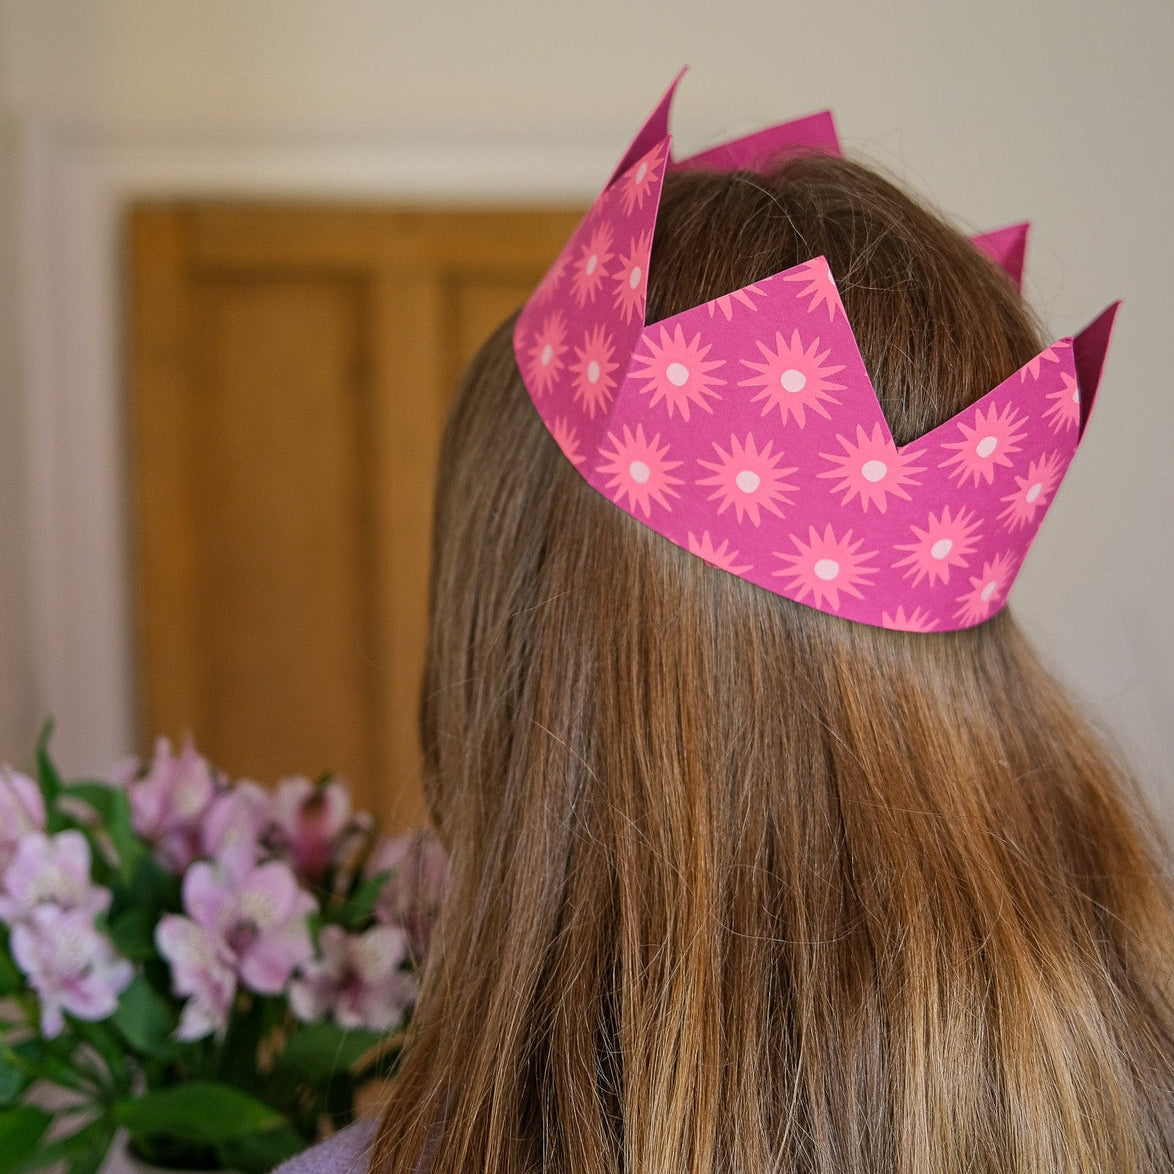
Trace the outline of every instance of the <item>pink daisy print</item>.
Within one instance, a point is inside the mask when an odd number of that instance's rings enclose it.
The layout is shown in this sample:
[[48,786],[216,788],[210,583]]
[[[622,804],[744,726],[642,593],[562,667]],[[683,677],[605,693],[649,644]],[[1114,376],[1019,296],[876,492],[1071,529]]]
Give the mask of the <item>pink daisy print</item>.
[[1001,498],[1007,507],[998,515],[1010,531],[1014,531],[1033,521],[1037,509],[1046,505],[1059,482],[1063,469],[1062,458],[1056,453],[1049,453],[1030,463],[1026,477],[1016,476],[1016,491]]
[[553,437],[566,457],[576,466],[583,464],[585,457],[579,449],[579,443],[576,429],[568,423],[566,417],[554,417],[550,430]]
[[581,402],[586,413],[593,419],[597,409],[604,409],[610,403],[616,382],[611,373],[618,367],[618,363],[613,361],[614,346],[613,339],[601,324],[586,331],[582,347],[575,347],[576,361],[570,365],[570,370],[574,375],[574,399]]
[[1043,415],[1056,433],[1077,427],[1080,419],[1080,399],[1079,390],[1076,380],[1065,372],[1061,372],[1062,387],[1047,394],[1047,398],[1052,402]]
[[887,611],[882,613],[882,619],[881,626],[888,629],[923,633],[932,631],[937,625],[938,621],[920,607],[915,607],[911,613],[907,616],[902,606],[898,606],[894,615],[890,615]]
[[647,284],[646,261],[649,255],[650,243],[650,234],[646,232],[638,238],[633,238],[628,254],[620,254],[620,268],[611,276],[615,282],[614,307],[621,313],[625,323],[629,323],[634,315],[642,316],[645,301]]
[[632,512],[638,507],[642,509],[646,518],[650,516],[652,501],[670,511],[668,496],[679,497],[679,492],[671,487],[684,483],[681,479],[671,475],[669,471],[679,466],[682,462],[666,460],[668,445],[658,448],[660,437],[658,433],[649,441],[645,439],[642,426],[638,424],[634,436],[628,426],[624,424],[622,441],[609,431],[608,439],[614,447],[614,452],[601,447],[600,454],[609,459],[611,463],[599,465],[599,471],[613,475],[607,486],[617,504],[625,494]]
[[581,246],[581,255],[576,263],[572,283],[572,292],[577,306],[581,308],[589,301],[593,303],[607,273],[605,267],[614,255],[611,251],[613,236],[611,225],[606,221],[601,221],[594,228],[587,242]]
[[809,541],[805,544],[796,534],[789,537],[799,553],[793,555],[775,551],[776,556],[793,564],[788,568],[772,572],[777,577],[789,576],[788,590],[797,591],[796,600],[803,601],[808,594],[813,596],[814,606],[821,607],[827,601],[833,610],[839,609],[840,591],[862,599],[858,586],[870,586],[868,578],[877,572],[875,568],[863,565],[878,552],[858,553],[864,539],[852,543],[852,531],[848,530],[842,538],[837,539],[829,523],[821,537],[813,526],[809,526]]
[[760,451],[757,447],[752,434],[748,434],[744,444],[740,444],[736,436],[731,435],[729,452],[724,451],[716,441],[713,445],[719,459],[717,463],[699,460],[700,465],[713,471],[715,475],[696,481],[699,485],[716,487],[708,499],[720,501],[717,511],[719,515],[733,504],[739,523],[745,514],[756,527],[760,525],[760,507],[779,517],[783,516],[779,506],[793,503],[787,492],[798,488],[785,480],[786,476],[797,471],[797,467],[777,468],[782,456],[781,451],[772,455],[772,443],[769,439]]
[[837,309],[843,310],[837,287],[828,265],[822,258],[816,258],[806,263],[797,273],[784,276],[785,282],[808,282],[806,286],[797,292],[796,298],[810,296],[811,300],[807,307],[807,312],[812,313],[821,304],[827,304],[829,322],[834,320]]
[[647,332],[642,337],[649,350],[649,355],[633,355],[635,361],[644,365],[644,371],[633,371],[633,376],[648,381],[640,390],[642,394],[652,393],[651,407],[663,400],[670,419],[678,409],[686,423],[690,417],[690,403],[696,404],[708,412],[712,410],[704,397],[719,399],[720,395],[711,388],[726,381],[709,373],[723,364],[723,360],[705,360],[712,344],[701,345],[701,334],[697,334],[687,343],[681,328],[678,324],[671,335],[664,327],[660,326],[660,346],[656,344]]
[[714,547],[708,531],[704,531],[698,540],[690,530],[687,537],[689,551],[715,567],[736,575],[741,575],[752,568],[751,564],[735,565],[739,554],[738,550],[729,550],[729,542],[724,538],[718,547]]
[[711,318],[716,310],[720,310],[726,321],[730,321],[733,313],[733,304],[736,302],[752,311],[757,311],[758,307],[751,296],[766,297],[766,292],[756,284],[751,284],[731,293],[723,295],[704,304]]
[[805,427],[808,408],[829,419],[824,401],[838,405],[840,401],[829,392],[844,390],[844,386],[830,381],[830,377],[843,369],[843,365],[822,366],[831,348],[818,353],[819,339],[815,338],[805,351],[798,331],[793,331],[789,345],[780,333],[776,331],[774,352],[762,340],[755,340],[765,362],[761,363],[743,359],[741,364],[761,373],[739,382],[739,386],[757,386],[762,389],[750,402],[766,401],[762,410],[763,417],[777,407],[785,425],[792,416],[800,428]]
[[1042,362],[1059,363],[1058,351],[1069,348],[1071,344],[1064,341],[1057,341],[1029,361],[1020,372],[1021,383],[1025,381],[1029,372],[1033,380],[1039,379]]
[[931,588],[939,580],[948,583],[951,566],[965,566],[979,539],[979,525],[974,513],[961,508],[951,517],[950,506],[945,506],[939,517],[931,512],[925,528],[913,525],[911,529],[916,541],[909,544],[898,544],[894,549],[911,552],[893,564],[894,568],[906,567],[902,574],[910,579],[914,587],[927,575]]
[[535,291],[534,300],[535,304],[544,304],[552,297],[558,286],[569,262],[569,254],[564,250],[558,257],[541,281]]
[[659,177],[661,164],[663,164],[667,143],[660,143],[622,178],[622,203],[625,214],[631,214],[634,208],[641,208]]
[[821,478],[841,478],[832,488],[833,493],[844,492],[841,504],[846,506],[854,497],[859,497],[861,507],[866,514],[871,502],[883,513],[887,507],[887,494],[891,493],[905,500],[911,500],[904,486],[920,484],[913,475],[924,471],[925,467],[912,463],[924,454],[925,449],[901,454],[879,423],[874,423],[871,438],[858,423],[856,444],[838,434],[836,438],[844,449],[844,454],[819,454],[839,467],[817,474]]
[[981,576],[970,578],[971,589],[956,600],[962,605],[954,614],[954,618],[966,626],[971,626],[989,617],[1005,597],[1013,575],[1014,561],[1010,552],[1004,552],[991,561],[984,561]]
[[943,443],[943,447],[956,450],[954,454],[939,464],[939,469],[955,465],[948,475],[962,486],[970,476],[975,486],[983,478],[988,484],[992,483],[996,466],[1011,466],[1011,455],[1020,451],[1020,442],[1027,433],[1018,430],[1026,423],[1026,418],[1018,414],[1013,405],[1008,404],[1000,411],[993,404],[985,415],[981,408],[976,408],[972,427],[960,421],[957,426],[962,437],[960,441]]
[[567,349],[564,340],[568,326],[560,312],[556,311],[545,316],[528,353],[526,379],[527,385],[536,397],[546,393],[564,365],[561,357]]

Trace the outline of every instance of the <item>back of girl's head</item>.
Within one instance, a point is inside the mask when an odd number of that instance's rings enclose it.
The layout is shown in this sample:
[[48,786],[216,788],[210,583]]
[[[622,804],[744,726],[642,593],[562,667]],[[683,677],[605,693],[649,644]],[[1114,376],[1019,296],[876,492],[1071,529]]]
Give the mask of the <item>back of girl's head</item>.
[[[1174,1048],[1170,994],[1174,924],[1161,878],[1122,796],[1125,782],[1026,646],[1006,610],[973,630],[931,635],[891,632],[846,622],[766,592],[683,551],[622,513],[583,481],[535,414],[513,361],[508,322],[486,345],[461,386],[445,438],[438,489],[430,651],[422,720],[429,805],[453,856],[453,885],[404,1066],[390,1099],[375,1167],[406,1170],[429,1144],[433,1170],[698,1171],[1147,1171],[1174,1168]],[[828,256],[863,356],[899,445],[958,413],[1039,351],[1037,330],[1009,281],[965,239],[868,168],[811,155],[767,175],[684,173],[666,181],[649,276],[649,320],[662,318],[821,254]]]

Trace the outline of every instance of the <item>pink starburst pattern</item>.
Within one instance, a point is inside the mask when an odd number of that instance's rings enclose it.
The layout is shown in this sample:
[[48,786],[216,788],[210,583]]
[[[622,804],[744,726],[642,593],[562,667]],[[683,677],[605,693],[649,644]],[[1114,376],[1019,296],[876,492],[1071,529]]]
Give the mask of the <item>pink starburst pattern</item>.
[[566,418],[561,416],[554,418],[550,428],[552,435],[564,454],[574,465],[578,466],[583,464],[585,457],[579,448],[577,430],[569,424]]
[[593,303],[607,274],[606,265],[614,255],[612,251],[613,233],[611,225],[606,221],[601,221],[594,228],[586,243],[580,247],[580,256],[576,263],[572,280],[572,292],[577,306],[582,309],[588,301]]
[[1077,427],[1080,419],[1080,395],[1076,379],[1062,371],[1061,375],[1062,387],[1047,394],[1047,398],[1052,402],[1043,415],[1056,433]]
[[667,147],[667,143],[660,143],[649,155],[644,158],[622,178],[622,204],[625,214],[631,214],[634,208],[641,208],[659,177]]
[[752,284],[704,303],[711,318],[715,315],[715,311],[720,310],[726,321],[731,321],[735,301],[753,312],[757,311],[758,307],[751,296],[766,297],[766,291],[762,290],[758,284]]
[[921,484],[914,475],[923,472],[926,467],[913,464],[926,450],[903,453],[898,451],[891,437],[887,436],[879,423],[875,423],[870,437],[858,423],[856,444],[838,433],[836,438],[844,449],[844,454],[819,454],[825,459],[834,463],[837,468],[817,474],[821,478],[840,478],[832,488],[833,493],[844,492],[841,504],[845,506],[857,496],[862,509],[866,514],[870,504],[875,505],[882,513],[886,512],[888,493],[910,501],[904,486]]
[[747,434],[744,444],[731,434],[728,454],[716,441],[712,443],[718,457],[717,463],[699,460],[699,464],[713,471],[714,475],[697,481],[698,485],[715,487],[708,500],[719,500],[718,515],[733,505],[739,522],[747,515],[755,527],[760,525],[760,507],[782,518],[781,505],[790,505],[793,499],[787,496],[788,491],[797,490],[797,485],[785,481],[786,476],[797,471],[797,467],[777,468],[783,455],[781,451],[772,455],[772,441],[768,440],[761,450],[757,448],[752,434]]
[[564,342],[568,325],[560,312],[554,311],[545,317],[527,354],[527,384],[535,396],[541,396],[548,391],[564,365],[562,357],[567,348]]
[[937,627],[938,621],[920,607],[915,607],[910,614],[906,615],[903,606],[898,606],[895,613],[891,615],[886,611],[882,613],[882,627],[889,629],[922,633],[933,631]]
[[970,577],[971,589],[956,599],[962,605],[954,612],[954,618],[966,626],[971,626],[989,617],[1005,597],[1013,576],[1014,562],[1011,552],[1004,552],[991,561],[984,561],[981,575]]
[[812,313],[820,304],[826,304],[829,322],[834,320],[837,310],[842,312],[843,308],[835,281],[825,260],[817,257],[802,266],[798,272],[784,276],[786,282],[808,282],[805,286],[797,292],[796,298],[810,296],[811,300],[807,307],[807,312]]
[[1033,380],[1038,380],[1043,362],[1058,363],[1059,359],[1058,351],[1068,348],[1071,344],[1063,341],[1057,341],[1038,354],[1025,365],[1020,372],[1021,383],[1025,381],[1029,372]]
[[661,325],[659,347],[647,333],[643,338],[650,351],[649,355],[634,354],[635,361],[644,365],[644,371],[633,372],[633,376],[648,381],[640,389],[642,394],[652,393],[651,407],[663,400],[670,419],[679,410],[686,423],[690,418],[690,403],[695,404],[708,412],[712,411],[705,397],[721,399],[712,386],[725,384],[725,380],[709,373],[723,365],[723,360],[705,360],[712,344],[702,345],[700,332],[687,342],[680,326],[675,325],[672,335]]
[[957,426],[963,439],[944,443],[942,447],[956,450],[954,454],[939,464],[940,469],[955,465],[948,475],[962,486],[969,477],[975,487],[983,478],[988,484],[992,483],[996,466],[1011,466],[1010,456],[1020,451],[1020,442],[1027,433],[1018,430],[1026,423],[1026,418],[1018,414],[1012,404],[1006,404],[1000,412],[993,404],[985,415],[981,408],[976,408],[972,427],[960,421]]
[[736,550],[730,550],[728,540],[724,538],[718,547],[714,547],[708,531],[704,531],[699,539],[690,531],[687,537],[689,551],[715,567],[736,575],[741,575],[752,568],[751,564],[735,565],[740,553]]
[[575,347],[576,361],[569,367],[574,376],[574,399],[582,403],[584,410],[593,419],[596,411],[604,409],[611,401],[616,382],[612,375],[619,364],[611,360],[615,349],[612,337],[601,324],[586,331],[582,347]]
[[681,496],[673,486],[683,484],[681,479],[671,475],[670,470],[679,467],[682,462],[665,459],[669,446],[658,447],[660,436],[656,433],[650,441],[645,439],[642,426],[638,424],[634,436],[627,425],[623,425],[623,440],[608,432],[608,440],[615,449],[600,448],[600,454],[611,461],[598,467],[599,472],[613,475],[606,487],[618,503],[626,494],[631,511],[641,508],[646,518],[650,516],[653,502],[667,510],[672,510],[668,498]]
[[916,540],[909,544],[898,544],[895,549],[910,552],[907,556],[894,563],[894,568],[904,567],[903,576],[911,578],[914,587],[927,575],[931,588],[937,581],[948,582],[951,566],[965,566],[979,539],[979,524],[974,514],[961,507],[952,517],[950,506],[944,506],[940,516],[930,513],[925,528],[913,525],[911,529]]
[[564,251],[557,258],[535,290],[534,299],[535,304],[545,304],[554,294],[566,270],[569,260],[569,255]]
[[645,303],[647,283],[646,260],[649,254],[650,234],[646,232],[631,241],[629,252],[620,256],[620,267],[612,276],[615,282],[614,301],[615,307],[622,315],[625,323],[629,323],[634,315],[640,316]]
[[998,516],[1012,532],[1033,521],[1037,510],[1047,504],[1059,482],[1063,468],[1063,462],[1058,453],[1049,453],[1030,463],[1026,477],[1016,476],[1016,491],[1000,498],[1007,506]]
[[765,363],[742,359],[742,364],[760,373],[756,376],[740,381],[738,386],[761,387],[760,392],[750,402],[766,401],[761,414],[766,417],[773,408],[778,408],[785,425],[792,416],[800,428],[805,427],[807,408],[829,419],[824,403],[839,404],[839,400],[829,393],[845,389],[842,385],[831,381],[830,377],[843,370],[843,365],[822,366],[831,348],[818,353],[819,343],[817,336],[805,350],[797,330],[793,331],[789,344],[778,331],[775,336],[775,351],[759,339],[755,341]]
[[852,540],[852,530],[848,530],[841,539],[836,537],[829,523],[821,536],[811,525],[807,544],[795,534],[789,536],[798,553],[775,552],[776,556],[792,565],[772,573],[779,577],[789,576],[788,590],[797,591],[796,599],[801,602],[810,594],[816,607],[822,607],[826,601],[834,611],[838,609],[840,592],[862,599],[858,586],[870,586],[869,577],[876,573],[876,568],[863,565],[876,556],[876,551],[858,553],[864,539]]

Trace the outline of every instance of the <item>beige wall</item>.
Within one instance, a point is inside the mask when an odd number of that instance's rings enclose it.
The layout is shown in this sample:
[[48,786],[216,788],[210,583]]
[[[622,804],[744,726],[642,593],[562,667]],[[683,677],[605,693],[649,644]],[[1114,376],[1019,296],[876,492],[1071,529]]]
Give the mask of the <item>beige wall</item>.
[[[117,709],[87,706],[87,685],[60,695],[61,667],[45,669],[55,617],[46,608],[34,550],[46,506],[46,452],[15,440],[37,415],[20,356],[47,326],[34,320],[54,303],[28,294],[30,211],[18,198],[30,152],[13,149],[49,128],[81,127],[102,150],[149,140],[165,172],[170,135],[188,166],[194,145],[310,133],[350,141],[349,164],[376,190],[429,189],[429,177],[398,171],[382,184],[378,160],[361,161],[363,145],[387,136],[419,144],[435,140],[458,165],[439,187],[502,191],[562,187],[588,192],[650,103],[683,61],[694,67],[680,94],[675,125],[685,146],[699,146],[723,133],[826,106],[834,107],[847,145],[886,165],[972,228],[1031,218],[1035,226],[1026,288],[1057,335],[1080,327],[1113,296],[1126,302],[1093,430],[1016,590],[1017,610],[1058,668],[1123,737],[1174,818],[1174,737],[1170,732],[1174,628],[1168,617],[1174,574],[1167,506],[1174,484],[1168,450],[1174,431],[1168,322],[1174,313],[1168,231],[1174,172],[1168,136],[1174,113],[1169,53],[1174,40],[1174,6],[1142,0],[1121,3],[907,0],[839,4],[662,2],[619,0],[580,6],[545,0],[409,3],[370,0],[0,0],[0,114],[12,136],[0,174],[0,262],[8,275],[0,304],[3,410],[0,462],[0,758],[23,755],[40,712],[57,709],[69,757],[105,753],[126,736]],[[107,612],[114,644],[126,639],[117,601],[98,599],[95,615]],[[112,523],[99,559],[119,561],[121,536]],[[558,179],[542,173],[542,144],[559,156]],[[104,712],[105,743],[85,722]]]

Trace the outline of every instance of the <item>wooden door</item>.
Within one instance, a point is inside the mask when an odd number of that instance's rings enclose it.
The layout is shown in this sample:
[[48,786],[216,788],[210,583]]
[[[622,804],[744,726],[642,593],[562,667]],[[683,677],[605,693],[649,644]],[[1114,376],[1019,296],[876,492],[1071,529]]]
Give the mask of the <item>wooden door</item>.
[[138,654],[139,726],[144,751],[156,734],[193,735],[202,751],[230,774],[270,782],[286,774],[336,771],[351,780],[358,803],[376,813],[385,828],[405,827],[422,820],[416,717],[425,635],[425,597],[435,456],[447,404],[458,374],[489,331],[521,304],[578,221],[578,212],[553,210],[490,211],[174,202],[136,205],[129,216],[129,392]]

